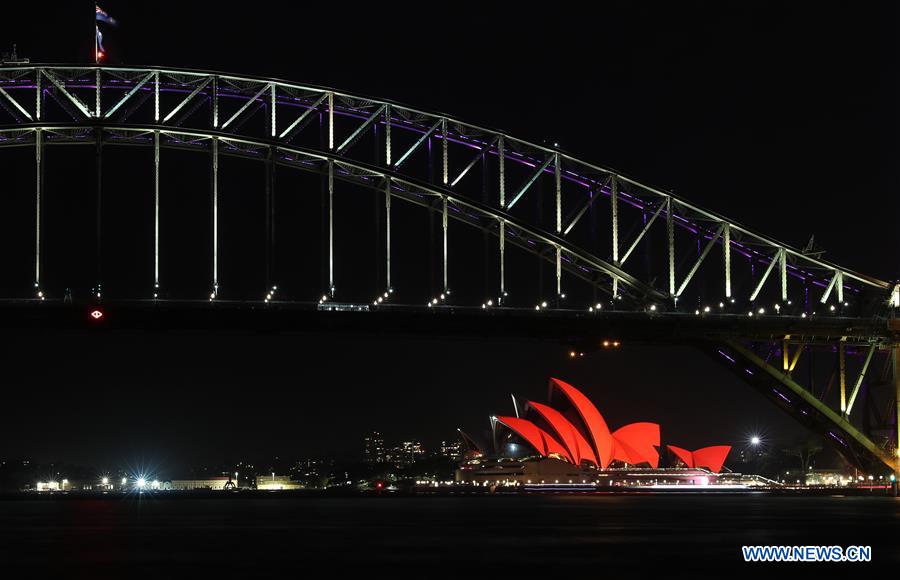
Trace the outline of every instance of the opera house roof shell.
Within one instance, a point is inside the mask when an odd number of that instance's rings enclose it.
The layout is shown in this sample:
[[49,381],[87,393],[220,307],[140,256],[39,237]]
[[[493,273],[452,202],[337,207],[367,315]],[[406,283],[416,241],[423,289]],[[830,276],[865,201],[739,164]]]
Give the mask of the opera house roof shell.
[[[660,429],[658,423],[644,422],[630,423],[612,432],[598,409],[582,392],[562,380],[551,378],[549,388],[549,403],[559,400],[562,411],[547,404],[528,401],[522,417],[496,416],[491,419],[532,447],[541,457],[550,457],[577,465],[586,464],[606,469],[614,460],[631,465],[648,464],[655,469],[659,465]],[[689,468],[704,467],[714,472],[720,472],[731,447],[723,445],[702,448],[692,452],[682,448],[669,445],[669,451]]]

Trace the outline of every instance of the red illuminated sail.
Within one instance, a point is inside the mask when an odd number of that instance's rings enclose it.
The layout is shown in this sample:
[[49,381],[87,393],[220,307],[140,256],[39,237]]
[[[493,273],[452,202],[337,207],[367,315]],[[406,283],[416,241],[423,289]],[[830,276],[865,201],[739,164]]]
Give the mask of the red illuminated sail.
[[660,444],[660,429],[657,423],[639,422],[623,426],[612,434],[615,449],[613,459],[624,461],[631,464],[649,463],[651,467],[658,468],[659,454],[656,449]]
[[548,423],[559,440],[565,446],[575,465],[580,465],[584,461],[597,465],[597,459],[590,445],[580,431],[557,410],[543,404],[529,401],[527,406],[532,409]]
[[602,416],[590,400],[576,388],[565,382],[551,377],[550,384],[551,400],[554,388],[559,389],[575,408],[588,431],[589,438],[601,467],[606,468],[612,459],[612,453],[613,441],[608,427]]
[[515,417],[504,417],[496,417],[496,420],[508,428],[530,444],[535,450],[543,456],[556,455],[572,463],[574,463],[572,458],[567,449],[555,439],[551,435],[528,420]]
[[682,461],[690,468],[695,468],[704,467],[715,473],[721,472],[725,460],[732,447],[727,445],[705,447],[692,452],[676,446],[668,445],[667,447]]

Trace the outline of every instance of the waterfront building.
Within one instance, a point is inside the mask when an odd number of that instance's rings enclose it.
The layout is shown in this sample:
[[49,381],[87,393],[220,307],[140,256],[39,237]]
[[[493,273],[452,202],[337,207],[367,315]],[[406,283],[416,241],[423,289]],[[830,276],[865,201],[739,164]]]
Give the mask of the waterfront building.
[[237,487],[237,479],[229,476],[218,476],[200,479],[171,480],[171,482],[167,482],[171,490],[181,491],[202,490],[223,490]]
[[256,489],[260,490],[277,491],[302,489],[304,485],[291,479],[290,475],[278,475],[274,472],[268,475],[259,475],[256,479]]
[[39,492],[56,491],[60,491],[64,489],[59,481],[38,481],[36,483],[35,490]]
[[[656,423],[644,422],[632,423],[611,431],[601,413],[586,396],[570,384],[555,378],[550,380],[549,401],[553,406],[528,400],[520,416],[491,416],[494,451],[490,456],[477,449],[475,453],[468,453],[457,469],[456,480],[463,482],[566,483],[628,481],[643,481],[679,484],[683,481],[706,484],[716,480],[732,447],[725,445],[713,446],[690,450],[671,445],[666,446],[672,456],[671,469],[660,468],[660,426]],[[465,438],[466,446],[473,445],[470,438]]]

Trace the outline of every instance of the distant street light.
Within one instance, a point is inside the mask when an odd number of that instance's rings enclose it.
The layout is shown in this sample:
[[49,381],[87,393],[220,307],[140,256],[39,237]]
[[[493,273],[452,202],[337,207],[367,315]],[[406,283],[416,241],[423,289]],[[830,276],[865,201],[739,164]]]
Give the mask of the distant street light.
[[756,446],[760,445],[761,441],[760,437],[756,436],[752,436],[750,440],[751,445]]

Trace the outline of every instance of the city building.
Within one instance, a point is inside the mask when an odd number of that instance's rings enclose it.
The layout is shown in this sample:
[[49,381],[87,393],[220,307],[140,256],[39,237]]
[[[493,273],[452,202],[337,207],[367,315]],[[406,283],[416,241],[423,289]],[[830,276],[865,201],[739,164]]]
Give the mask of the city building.
[[[470,482],[558,483],[563,482],[579,483],[598,482],[612,474],[621,475],[620,469],[627,472],[626,479],[679,484],[682,480],[709,484],[722,469],[731,447],[726,445],[706,447],[692,451],[671,445],[666,446],[672,456],[672,464],[681,467],[659,468],[660,427],[657,423],[644,422],[632,423],[611,431],[601,413],[584,394],[566,382],[553,378],[550,382],[549,399],[555,406],[529,401],[517,416],[491,416],[491,422],[495,454],[488,456],[479,450],[461,462],[456,473],[456,480]],[[471,439],[466,438],[467,446],[472,445]]]
[[458,459],[462,457],[464,452],[463,441],[441,441],[440,448],[440,456],[451,459]]
[[308,488],[322,488],[326,487],[331,478],[330,476],[334,466],[334,460],[320,459],[305,459],[297,461],[289,470],[292,480],[299,483]]
[[204,490],[218,490],[233,489],[237,487],[237,478],[229,476],[218,476],[201,479],[192,479],[178,480],[174,479],[169,482],[169,489],[179,491]]
[[[824,469],[810,469],[804,476],[804,483],[809,486],[837,486],[846,485],[851,480],[851,476],[846,475],[839,471]],[[789,476],[792,474],[786,474]]]
[[304,485],[291,479],[290,475],[279,475],[272,473],[269,475],[260,475],[256,477],[256,489],[259,490],[277,491],[302,489]]
[[379,464],[385,462],[385,448],[383,438],[379,432],[374,431],[364,438],[364,461],[369,464]]
[[68,481],[63,479],[63,483],[56,481],[45,481],[47,482],[40,481],[36,482],[35,490],[39,492],[56,491],[61,491],[65,490],[68,486]]
[[385,461],[397,468],[401,468],[408,466],[425,457],[426,452],[421,442],[416,440],[405,441],[398,445],[389,449],[385,456]]

